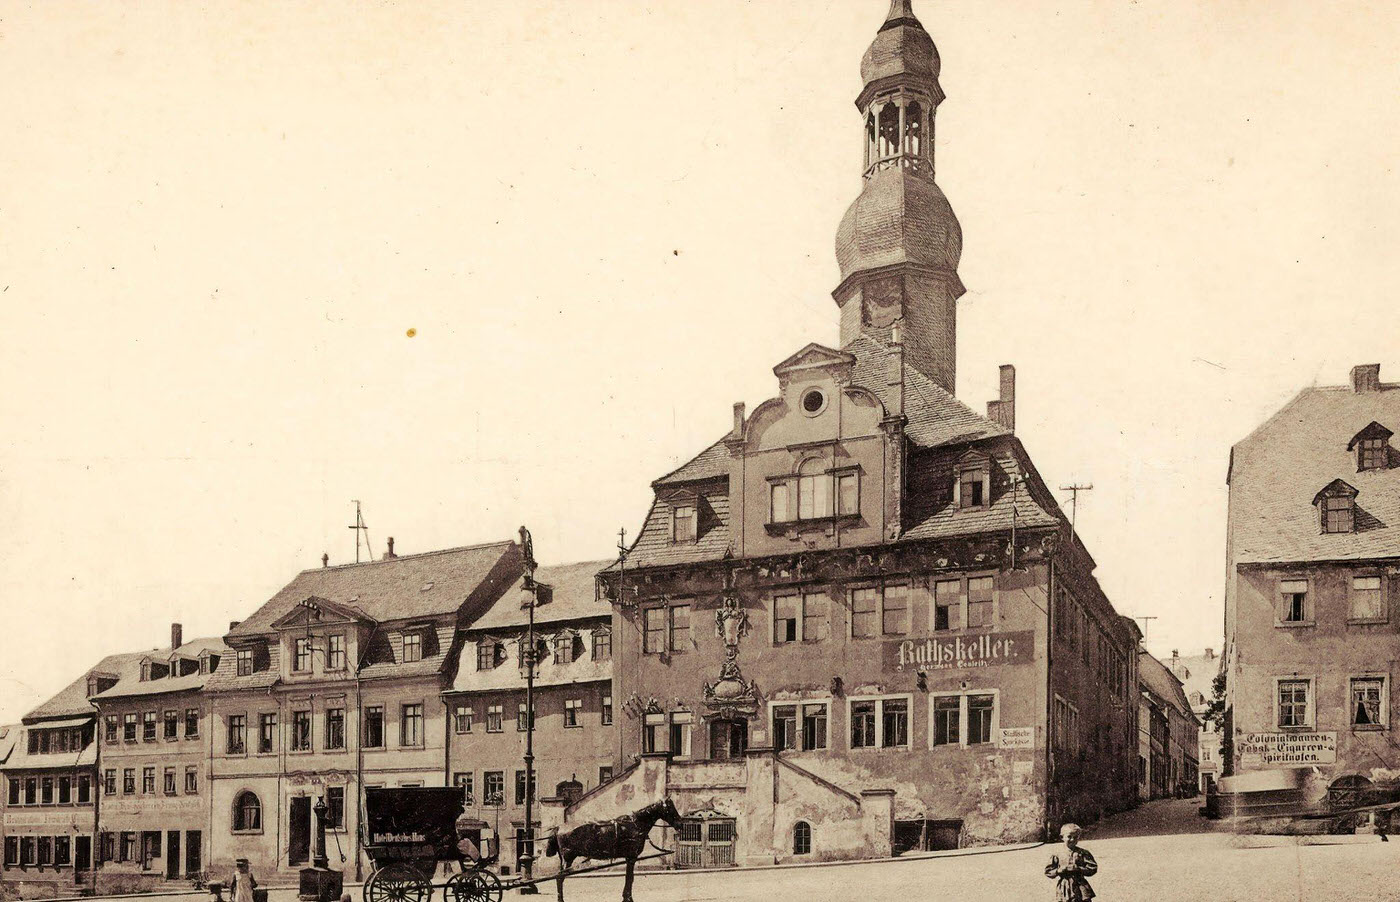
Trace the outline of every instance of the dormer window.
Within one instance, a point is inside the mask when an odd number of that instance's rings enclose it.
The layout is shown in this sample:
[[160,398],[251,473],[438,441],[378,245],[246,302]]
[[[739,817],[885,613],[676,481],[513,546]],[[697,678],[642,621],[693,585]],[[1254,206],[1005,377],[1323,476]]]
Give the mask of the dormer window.
[[239,648],[236,653],[236,674],[239,676],[247,676],[252,674],[254,669],[254,650],[250,648]]
[[983,455],[974,452],[970,452],[959,461],[957,472],[957,482],[956,501],[958,509],[975,509],[986,508],[990,501],[990,460]]
[[695,504],[690,503],[676,505],[672,509],[672,542],[678,544],[694,543],[697,539],[697,509]]
[[404,663],[421,661],[423,657],[423,635],[421,631],[415,630],[410,630],[404,632],[402,641],[403,647],[403,654],[402,659]]
[[1393,434],[1387,427],[1373,421],[1354,436],[1348,444],[1348,451],[1354,451],[1357,456],[1357,472],[1379,469],[1387,469],[1390,464],[1390,453],[1389,440]]
[[1318,508],[1322,533],[1327,534],[1351,533],[1355,531],[1355,500],[1358,490],[1338,478],[1324,488],[1315,496],[1313,503]]
[[491,670],[505,662],[506,656],[506,651],[503,644],[494,640],[484,639],[478,641],[477,650],[477,671]]
[[145,682],[151,680],[152,668],[152,662],[148,660],[143,660],[140,665],[140,681]]

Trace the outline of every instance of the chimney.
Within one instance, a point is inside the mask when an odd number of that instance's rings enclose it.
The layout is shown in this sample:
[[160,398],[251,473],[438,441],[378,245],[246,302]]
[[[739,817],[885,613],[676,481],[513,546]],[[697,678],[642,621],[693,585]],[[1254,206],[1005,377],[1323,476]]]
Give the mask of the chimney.
[[1206,660],[1214,660],[1214,652],[1212,648],[1208,647],[1205,650],[1205,656]]
[[328,567],[329,555],[323,552],[323,554],[321,557],[322,567],[324,568]]
[[1367,364],[1354,366],[1351,371],[1351,380],[1353,389],[1356,393],[1379,391],[1380,387],[1380,364]]
[[1004,364],[999,367],[999,400],[987,402],[987,417],[1015,433],[1015,369],[1013,365]]
[[732,439],[737,440],[741,438],[743,434],[746,408],[744,402],[736,402],[733,406],[733,425],[731,435]]
[[391,560],[397,557],[394,550],[394,539],[392,536],[387,538],[387,551],[382,555],[382,560]]
[[1179,655],[1177,649],[1172,649],[1171,654],[1171,660],[1173,668],[1175,668],[1179,661]]
[[179,623],[171,623],[171,643],[170,647],[172,651],[177,649],[183,644],[182,637],[182,625]]
[[240,623],[242,621],[230,621],[229,626],[229,630],[230,632],[236,628]]

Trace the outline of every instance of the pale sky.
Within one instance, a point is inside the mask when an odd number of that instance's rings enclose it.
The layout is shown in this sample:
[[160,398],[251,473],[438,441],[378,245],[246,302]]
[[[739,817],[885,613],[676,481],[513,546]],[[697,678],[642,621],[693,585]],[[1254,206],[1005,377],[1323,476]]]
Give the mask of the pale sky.
[[[363,501],[376,555],[393,534],[401,554],[512,537],[525,522],[544,562],[610,557],[621,526],[635,533],[650,500],[649,483],[726,432],[735,400],[755,406],[776,391],[771,367],[809,341],[836,343],[834,228],[860,186],[859,59],[885,14],[885,0],[608,0],[399,3],[0,2],[0,604],[0,719],[12,721],[110,653],[163,645],[175,619],[190,637],[222,633],[305,567],[354,559],[353,498]],[[1306,384],[1341,384],[1353,363],[1380,362],[1386,381],[1400,381],[1400,174],[1400,13],[1389,3],[920,0],[915,9],[940,49],[947,98],[937,119],[937,177],[964,225],[957,394],[979,411],[995,393],[998,363],[1018,366],[1018,431],[1048,483],[1093,482],[1077,521],[1118,611],[1149,616],[1149,649],[1220,647],[1228,448]]]

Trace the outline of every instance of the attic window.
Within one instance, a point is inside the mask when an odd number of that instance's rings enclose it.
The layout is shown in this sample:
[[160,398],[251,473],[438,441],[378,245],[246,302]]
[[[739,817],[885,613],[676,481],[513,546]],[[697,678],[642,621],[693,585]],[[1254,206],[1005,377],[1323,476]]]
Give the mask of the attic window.
[[827,396],[819,389],[814,388],[808,390],[802,395],[801,402],[803,413],[811,418],[823,412],[827,405]]
[[1357,458],[1357,472],[1378,469],[1387,469],[1390,465],[1390,448],[1388,443],[1393,434],[1391,430],[1377,422],[1372,421],[1352,438],[1348,444],[1348,451],[1355,451]]
[[990,496],[990,465],[988,459],[980,455],[971,454],[964,457],[959,463],[957,471],[957,485],[956,499],[958,509],[979,509],[988,507]]
[[142,661],[140,665],[140,681],[144,682],[151,680],[151,662],[147,661]]
[[1315,497],[1313,501],[1319,512],[1321,532],[1325,534],[1339,534],[1355,532],[1355,498],[1358,493],[1356,489],[1338,478],[1321,490]]
[[675,505],[672,510],[672,542],[676,544],[694,543],[698,538],[696,505],[692,503]]

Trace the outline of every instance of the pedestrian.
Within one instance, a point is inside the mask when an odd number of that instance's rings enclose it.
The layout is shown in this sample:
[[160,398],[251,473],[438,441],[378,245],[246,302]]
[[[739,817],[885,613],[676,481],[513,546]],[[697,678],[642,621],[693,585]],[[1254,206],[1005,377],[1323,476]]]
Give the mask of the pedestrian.
[[1077,824],[1067,823],[1061,828],[1061,835],[1065,845],[1064,861],[1059,855],[1053,855],[1045,870],[1046,877],[1056,879],[1056,902],[1084,902],[1094,898],[1095,894],[1087,879],[1097,873],[1097,864],[1092,854],[1077,843],[1082,830]]
[[251,872],[248,858],[238,858],[235,862],[235,868],[230,883],[230,902],[254,902],[253,890],[258,885]]

